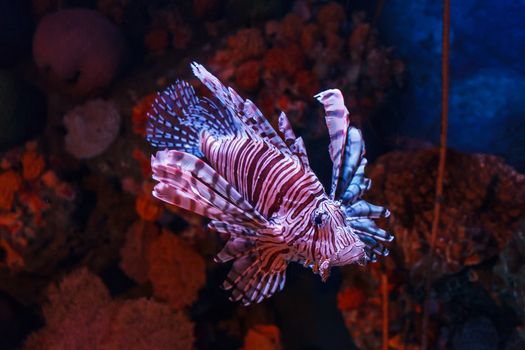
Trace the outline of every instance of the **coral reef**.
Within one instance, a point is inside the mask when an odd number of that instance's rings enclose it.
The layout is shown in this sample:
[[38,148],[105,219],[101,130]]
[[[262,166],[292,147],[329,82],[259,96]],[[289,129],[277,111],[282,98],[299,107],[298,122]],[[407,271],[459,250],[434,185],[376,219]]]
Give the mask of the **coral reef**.
[[123,61],[125,48],[124,40],[117,27],[102,15],[95,11],[84,9],[66,9],[49,14],[42,18],[38,24],[33,40],[33,51],[34,59],[38,67],[42,69],[44,74],[65,90],[77,95],[85,95],[93,93],[107,86],[115,77]]
[[131,278],[138,283],[146,283],[149,279],[149,271],[148,254],[151,243],[160,235],[160,229],[154,224],[143,221],[137,221],[130,226],[126,234],[126,240],[120,251],[121,260],[120,262],[120,266],[125,273]]
[[281,350],[282,346],[280,340],[280,332],[278,328],[274,325],[257,325],[252,328],[248,330],[244,340],[244,344],[241,350]]
[[84,269],[72,273],[64,278],[58,286],[53,285],[49,287],[48,292],[49,303],[43,307],[46,324],[44,328],[32,334],[25,343],[24,349],[152,349],[192,349],[194,341],[193,330],[193,325],[183,313],[171,311],[168,306],[144,298],[129,300],[112,300],[108,291],[101,279]]
[[175,309],[179,309],[192,304],[196,300],[198,291],[204,284],[206,278],[205,271],[205,265],[201,256],[196,252],[180,238],[164,229],[161,235],[150,244],[148,252],[149,278],[153,286],[154,295],[160,299],[168,302],[171,307]]
[[[429,341],[438,348],[525,348],[524,241],[525,177],[494,156],[448,151],[442,214],[429,292],[423,286],[427,262],[438,156],[431,143],[437,129],[441,11],[427,0],[389,2],[197,0],[190,1],[70,0],[36,0],[0,3],[0,273],[0,349],[223,349],[342,348],[379,349],[386,341],[390,349],[420,349],[423,301],[429,297]],[[328,137],[322,113],[312,96],[323,89],[339,87],[348,103],[352,123],[361,127],[368,146],[367,176],[374,182],[368,199],[386,206],[393,214],[378,225],[395,233],[390,257],[380,264],[338,269],[325,285],[289,268],[286,292],[269,301],[246,308],[227,302],[227,295],[218,286],[228,271],[212,261],[224,243],[220,236],[206,231],[206,222],[200,217],[152,199],[150,148],[145,140],[147,116],[157,91],[178,79],[185,79],[206,96],[206,90],[189,77],[188,64],[191,60],[202,63],[246,98],[251,99],[274,124],[283,109],[310,151],[310,163],[323,182],[329,182],[330,159],[324,151]],[[523,171],[522,104],[521,40],[524,33],[517,20],[524,11],[520,1],[500,5],[468,1],[452,7],[453,48],[450,105],[449,143],[454,148],[498,154]]]
[[[525,214],[525,176],[518,173],[495,156],[485,155],[470,155],[449,151],[447,157],[442,217],[440,226],[439,238],[436,244],[436,256],[433,263],[433,279],[457,272],[465,266],[476,265],[498,254],[510,238],[519,221]],[[404,267],[410,269],[412,282],[421,283],[426,261],[431,224],[435,174],[438,154],[436,148],[413,152],[393,152],[382,157],[369,168],[369,175],[375,185],[369,194],[370,198],[385,204],[392,213],[388,226],[395,234],[400,256]]]
[[65,137],[65,146],[67,151],[77,158],[90,158],[98,156],[108,148],[117,136],[120,128],[120,115],[113,102],[97,99],[88,102],[69,111],[64,117],[64,124],[67,129],[67,134]]
[[342,29],[342,25],[346,20],[345,12],[341,5],[334,1],[319,8],[315,15],[302,13],[300,7],[288,14],[281,20],[271,20],[266,23],[264,33],[256,28],[241,29],[233,35],[229,36],[225,47],[218,49],[210,62],[223,80],[229,80],[241,91],[247,93],[254,92],[262,81],[262,88],[257,90],[257,104],[268,118],[278,116],[277,109],[284,110],[295,125],[304,126],[305,106],[312,103],[312,97],[323,85],[337,86],[343,91],[346,100],[351,101],[353,120],[358,123],[370,116],[374,107],[379,105],[384,101],[386,91],[402,84],[404,68],[401,62],[392,58],[391,50],[377,45],[376,34],[365,21],[363,15],[354,15],[351,24],[352,32],[348,36]]

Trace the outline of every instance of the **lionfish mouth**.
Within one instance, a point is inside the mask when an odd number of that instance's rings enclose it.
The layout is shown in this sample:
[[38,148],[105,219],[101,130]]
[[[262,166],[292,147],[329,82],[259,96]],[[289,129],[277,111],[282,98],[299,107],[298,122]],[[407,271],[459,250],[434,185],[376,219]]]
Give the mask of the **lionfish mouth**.
[[336,252],[330,262],[331,266],[343,266],[348,265],[353,263],[357,263],[361,264],[362,262],[366,260],[366,253],[364,249],[365,245],[361,242],[357,242],[353,244],[342,248]]

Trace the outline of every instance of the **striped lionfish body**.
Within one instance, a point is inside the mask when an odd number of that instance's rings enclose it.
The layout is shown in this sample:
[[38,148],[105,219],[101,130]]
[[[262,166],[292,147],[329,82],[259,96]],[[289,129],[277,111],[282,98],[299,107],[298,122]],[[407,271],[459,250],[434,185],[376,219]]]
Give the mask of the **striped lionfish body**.
[[166,202],[210,218],[209,228],[228,237],[228,241],[215,260],[219,262],[233,261],[233,265],[224,283],[224,288],[232,290],[232,300],[239,301],[246,305],[268,298],[284,286],[287,265],[291,262],[298,262],[310,267],[326,281],[331,267],[376,260],[376,255],[388,255],[388,250],[379,242],[390,242],[394,237],[375,225],[373,219],[389,216],[387,210],[364,201],[360,196],[370,187],[370,180],[364,176],[364,144],[360,131],[349,124],[348,114],[340,90],[327,90],[315,96],[324,106],[331,142],[329,148],[333,169],[331,189],[329,195],[310,168],[303,140],[296,137],[285,114],[281,113],[279,120],[279,135],[272,127],[253,103],[240,97],[233,89],[226,87],[200,64],[192,63],[193,72],[212,92],[213,98],[197,97],[192,87],[184,81],[179,81],[158,95],[149,116],[148,139],[154,146],[166,149],[152,157],[153,176],[158,182],[153,191],[154,196]]

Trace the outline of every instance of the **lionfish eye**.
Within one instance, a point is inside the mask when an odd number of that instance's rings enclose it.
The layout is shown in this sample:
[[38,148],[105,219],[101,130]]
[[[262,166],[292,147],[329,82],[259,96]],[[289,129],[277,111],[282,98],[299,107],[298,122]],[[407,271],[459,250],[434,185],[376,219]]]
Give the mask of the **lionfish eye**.
[[325,221],[327,214],[325,211],[319,210],[315,210],[313,214],[313,221],[316,226],[322,226],[325,222]]

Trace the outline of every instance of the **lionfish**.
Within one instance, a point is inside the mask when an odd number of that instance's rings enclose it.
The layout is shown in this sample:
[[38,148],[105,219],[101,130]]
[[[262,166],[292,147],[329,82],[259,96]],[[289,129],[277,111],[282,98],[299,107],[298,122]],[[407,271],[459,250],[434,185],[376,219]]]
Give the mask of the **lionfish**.
[[349,114],[340,91],[334,88],[320,93],[314,97],[324,105],[330,140],[329,151],[333,164],[331,188],[328,195],[310,167],[302,137],[296,137],[286,115],[281,113],[278,120],[279,135],[251,100],[242,98],[234,89],[225,86],[200,64],[192,63],[191,67],[196,77],[211,91],[213,98],[198,97],[190,84],[180,80],[158,94],[148,117],[148,140],[153,146],[165,149],[157,152],[151,159],[153,178],[158,181],[152,194],[160,200],[211,219],[208,228],[229,239],[214,260],[221,263],[233,260],[233,264],[223,284],[224,289],[232,291],[230,299],[247,305],[267,298],[284,288],[287,267],[290,262],[297,262],[309,267],[326,282],[331,267],[377,260],[377,255],[387,255],[388,251],[380,242],[391,242],[393,236],[376,226],[373,219],[389,216],[389,212],[385,208],[371,204],[361,198],[372,182],[363,173],[366,164],[364,142],[360,131],[349,123]]

